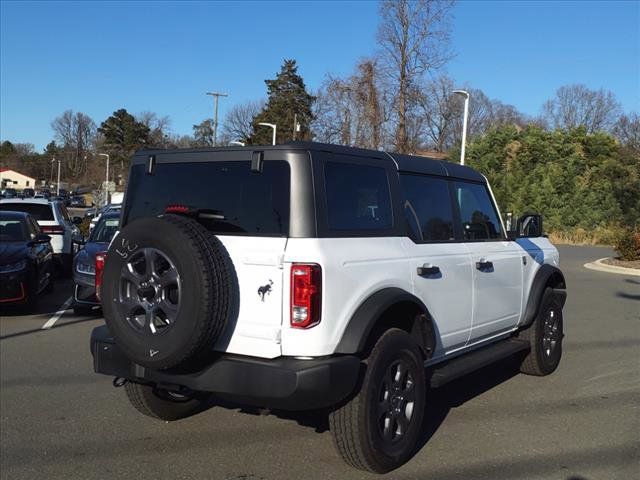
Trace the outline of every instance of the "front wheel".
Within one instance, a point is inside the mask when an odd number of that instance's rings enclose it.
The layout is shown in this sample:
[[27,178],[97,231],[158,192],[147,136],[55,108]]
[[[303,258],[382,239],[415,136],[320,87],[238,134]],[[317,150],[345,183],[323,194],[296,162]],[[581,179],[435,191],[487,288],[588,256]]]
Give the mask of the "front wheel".
[[209,395],[198,393],[182,394],[158,388],[153,386],[140,384],[131,382],[127,382],[124,387],[129,401],[139,412],[147,416],[158,419],[168,421],[173,421],[192,416],[206,409],[209,405]]
[[562,355],[563,323],[562,307],[551,288],[546,288],[542,297],[538,313],[532,324],[524,330],[519,333],[519,337],[530,342],[530,351],[521,364],[520,371],[526,374],[538,376],[550,375],[558,366]]
[[367,360],[367,367],[361,388],[357,395],[347,403],[330,413],[329,420],[336,448],[346,463],[356,468],[377,473],[386,473],[404,464],[414,453],[421,429],[425,405],[426,380],[423,359],[417,343],[404,331],[399,329],[390,329],[380,337]]

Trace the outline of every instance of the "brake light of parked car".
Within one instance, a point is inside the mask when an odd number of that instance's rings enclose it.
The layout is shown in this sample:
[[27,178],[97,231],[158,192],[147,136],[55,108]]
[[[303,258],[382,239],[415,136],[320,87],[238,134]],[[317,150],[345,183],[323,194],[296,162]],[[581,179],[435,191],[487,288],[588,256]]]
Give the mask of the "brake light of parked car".
[[95,286],[96,296],[99,301],[101,300],[101,292],[102,278],[107,252],[98,252],[95,257]]
[[46,226],[40,226],[42,233],[49,235],[54,234],[64,234],[64,229],[62,226],[58,225],[52,225]]
[[321,295],[322,273],[321,267],[316,264],[293,264],[291,268],[291,309],[290,326],[297,328],[308,328],[312,327],[320,322],[321,306]]

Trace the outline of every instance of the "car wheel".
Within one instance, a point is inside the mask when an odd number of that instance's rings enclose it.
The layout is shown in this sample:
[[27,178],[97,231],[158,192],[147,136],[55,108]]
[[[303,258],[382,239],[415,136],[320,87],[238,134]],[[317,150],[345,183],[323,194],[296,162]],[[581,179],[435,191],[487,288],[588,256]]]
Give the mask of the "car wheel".
[[555,371],[558,366],[562,356],[563,324],[563,317],[561,305],[556,298],[551,288],[546,288],[543,294],[537,315],[532,324],[519,333],[519,337],[530,342],[530,350],[520,366],[520,371],[526,374],[540,376],[548,375]]
[[161,217],[143,218],[127,224],[113,241],[107,255],[102,284],[102,305],[106,323],[121,349],[137,364],[156,369],[164,369],[179,366],[193,368],[207,361],[212,354],[212,347],[234,315],[238,292],[237,280],[233,264],[223,244],[199,223],[191,219],[175,215],[166,215]]
[[200,393],[181,394],[158,388],[153,386],[140,384],[131,382],[127,382],[124,387],[129,402],[141,413],[150,417],[166,421],[174,421],[194,415],[206,409],[210,404],[211,395]]
[[360,390],[354,398],[330,413],[329,421],[336,448],[346,463],[356,468],[377,473],[386,473],[404,464],[414,453],[421,430],[425,405],[426,383],[423,359],[417,343],[404,331],[399,329],[390,329],[380,337],[366,361],[367,367]]

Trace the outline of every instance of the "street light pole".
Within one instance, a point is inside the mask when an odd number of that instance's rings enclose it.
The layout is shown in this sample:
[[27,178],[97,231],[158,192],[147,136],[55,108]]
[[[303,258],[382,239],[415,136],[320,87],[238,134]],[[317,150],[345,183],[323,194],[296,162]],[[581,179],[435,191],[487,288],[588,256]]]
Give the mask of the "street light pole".
[[59,197],[60,193],[60,185],[61,167],[61,163],[59,159],[58,161],[57,180],[57,194]]
[[265,126],[269,127],[273,129],[272,140],[272,145],[276,145],[276,131],[277,127],[276,124],[262,122],[257,125]]
[[211,92],[206,92],[206,95],[210,95],[210,96],[214,97],[214,117],[213,140],[213,146],[215,147],[217,143],[217,139],[218,117],[218,103],[219,97],[226,97],[229,95],[225,93]]
[[99,153],[98,152],[98,156],[102,156],[106,157],[106,177],[104,191],[105,189],[105,196],[104,201],[105,199],[105,206],[108,202],[108,192],[109,172],[109,163],[110,159],[109,154]]
[[463,125],[462,140],[461,151],[460,164],[465,166],[465,152],[466,142],[467,128],[468,116],[469,94],[467,91],[461,90],[454,90],[453,93],[463,96],[465,98],[464,107]]

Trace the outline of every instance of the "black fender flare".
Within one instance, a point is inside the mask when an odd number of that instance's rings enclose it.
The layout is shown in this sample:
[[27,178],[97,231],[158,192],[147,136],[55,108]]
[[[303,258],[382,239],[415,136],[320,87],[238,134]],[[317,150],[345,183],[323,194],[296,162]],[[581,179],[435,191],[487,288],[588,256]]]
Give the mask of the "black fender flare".
[[[369,336],[377,323],[388,309],[400,303],[412,303],[421,313],[420,317],[427,322],[430,316],[424,303],[416,296],[400,288],[390,287],[378,291],[367,298],[357,309],[349,321],[335,350],[335,354],[355,354],[363,352],[366,348]],[[430,335],[431,346],[435,345],[433,326],[429,325],[429,329],[422,329],[422,335]],[[424,349],[426,341],[422,341],[420,347]]]
[[530,325],[537,316],[540,303],[544,292],[547,286],[551,286],[556,296],[563,307],[566,300],[566,284],[564,276],[559,268],[553,266],[548,264],[543,264],[537,272],[533,280],[530,290],[522,321],[520,327],[524,328]]

